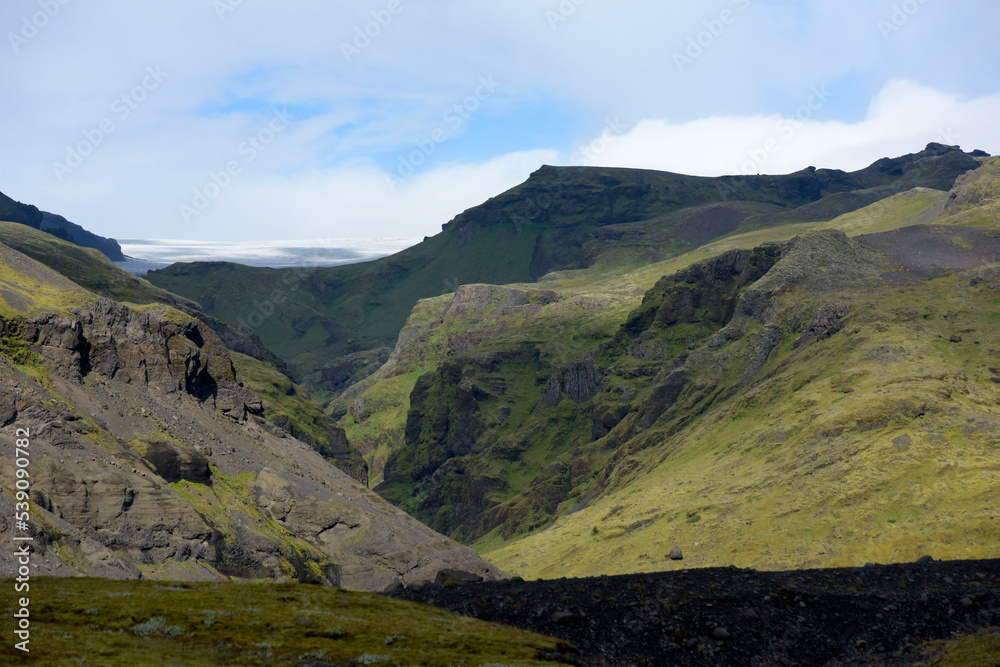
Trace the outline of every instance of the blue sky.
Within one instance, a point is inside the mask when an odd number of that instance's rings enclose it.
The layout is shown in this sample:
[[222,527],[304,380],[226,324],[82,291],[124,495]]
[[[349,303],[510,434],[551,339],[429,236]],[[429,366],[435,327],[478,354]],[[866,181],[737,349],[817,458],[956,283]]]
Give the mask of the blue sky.
[[5,38],[0,57],[6,101],[0,108],[0,191],[110,236],[218,240],[312,239],[379,236],[412,238],[434,233],[453,216],[520,182],[543,163],[653,168],[695,174],[791,172],[809,165],[856,170],[883,156],[914,152],[932,140],[1000,153],[1000,39],[1000,3],[990,0],[711,0],[695,3],[670,0],[380,0],[345,3],[316,0],[178,0],[168,3],[62,0],[7,0],[0,9]]

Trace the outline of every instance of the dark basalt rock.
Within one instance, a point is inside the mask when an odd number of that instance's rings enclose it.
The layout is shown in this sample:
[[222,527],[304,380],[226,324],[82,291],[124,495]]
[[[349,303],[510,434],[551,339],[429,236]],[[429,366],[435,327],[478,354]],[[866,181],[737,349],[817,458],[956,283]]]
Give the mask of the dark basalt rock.
[[793,346],[798,347],[832,335],[840,331],[843,326],[842,320],[848,313],[848,308],[845,304],[829,303],[818,310],[813,316],[802,335],[795,342]]
[[558,404],[563,397],[567,396],[577,403],[584,403],[601,391],[601,373],[590,359],[584,359],[572,363],[560,371],[553,373],[543,395],[547,407],[553,407]]
[[152,465],[156,473],[168,482],[174,482],[185,480],[190,482],[208,485],[212,484],[212,475],[208,457],[201,452],[169,442],[150,442],[144,458]]
[[569,643],[561,652],[578,657],[569,664],[612,665],[705,665],[730,666],[759,665],[924,664],[934,656],[916,645],[982,631],[1000,622],[1000,560],[936,561],[925,556],[918,563],[779,572],[716,568],[571,579],[471,583],[459,586],[432,586],[394,590],[394,597],[432,605],[454,613],[543,633]]
[[261,399],[239,384],[229,351],[213,331],[196,320],[175,321],[154,310],[136,310],[108,299],[100,299],[87,309],[76,311],[74,320],[51,314],[3,325],[5,330],[9,329],[32,350],[43,356],[59,375],[80,379],[92,373],[111,379],[153,387],[165,392],[184,392],[203,401],[214,401],[219,410],[236,421],[243,422],[249,415],[262,413]]

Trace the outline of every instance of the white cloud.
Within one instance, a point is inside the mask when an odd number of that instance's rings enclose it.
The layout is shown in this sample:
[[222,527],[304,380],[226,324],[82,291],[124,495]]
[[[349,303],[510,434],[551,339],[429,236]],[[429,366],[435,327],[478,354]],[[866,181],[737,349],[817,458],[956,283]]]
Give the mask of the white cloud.
[[177,235],[192,238],[196,229],[207,237],[217,238],[216,230],[224,230],[239,226],[242,234],[251,239],[285,238],[344,237],[412,237],[437,234],[441,226],[457,214],[523,181],[541,164],[559,160],[555,151],[538,150],[503,155],[481,164],[449,164],[417,174],[391,187],[387,173],[369,165],[304,174],[298,173],[293,178],[250,180],[238,183],[193,220],[191,227]]
[[803,101],[803,105],[787,116],[777,115],[737,117],[717,117],[677,123],[655,118],[642,120],[632,130],[614,140],[590,164],[656,169],[707,176],[738,173],[788,173],[810,166],[853,170],[862,168],[882,157],[893,157],[919,150],[931,142],[962,145],[966,150],[981,149],[993,153],[1000,151],[1000,94],[967,101],[905,80],[890,82],[871,103],[865,118],[853,123],[831,120],[814,120],[824,105],[823,98],[832,99],[837,93],[819,86]]
[[[349,63],[340,48],[389,1],[246,0],[220,19],[209,0],[144,3],[122,0],[84,3],[68,2],[24,45],[0,48],[6,102],[0,108],[0,191],[66,216],[102,235],[190,238],[195,231],[206,239],[349,236],[409,236],[435,233],[443,221],[522,180],[543,162],[618,164],[706,174],[736,171],[773,136],[782,143],[755,171],[791,171],[810,164],[854,169],[882,156],[916,151],[949,127],[964,147],[1000,150],[993,127],[1000,67],[995,32],[1000,6],[995,0],[929,1],[888,39],[877,28],[899,0],[713,0],[699,4],[675,1],[517,0],[486,4],[478,0],[402,0],[403,10]],[[493,76],[504,85],[475,120],[393,194],[375,165],[387,155],[405,154],[441,122],[441,112],[466,95],[480,76]],[[215,200],[188,225],[177,210],[235,156],[241,143],[286,104],[300,114]],[[829,85],[836,97],[791,137],[774,126],[816,85]],[[116,126],[79,166],[60,180],[52,167],[106,118]],[[679,73],[672,56],[728,10],[736,15],[690,67]],[[124,119],[111,106],[141,82],[146,68],[159,66],[169,75]],[[577,159],[575,148],[587,146],[608,117],[632,128],[593,159]],[[39,0],[11,0],[0,5],[0,23],[15,32],[39,8]],[[554,25],[548,12],[562,13],[566,7],[577,7]]]

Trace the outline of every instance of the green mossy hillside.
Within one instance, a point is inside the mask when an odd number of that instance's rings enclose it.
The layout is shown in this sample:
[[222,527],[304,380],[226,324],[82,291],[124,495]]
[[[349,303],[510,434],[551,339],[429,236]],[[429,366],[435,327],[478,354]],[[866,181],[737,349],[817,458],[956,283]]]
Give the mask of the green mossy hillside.
[[[84,662],[90,665],[291,665],[316,664],[443,665],[482,665],[487,664],[554,665],[558,663],[538,658],[540,652],[550,653],[565,649],[565,643],[536,634],[453,615],[431,607],[378,596],[308,585],[159,583],[146,581],[116,581],[93,578],[32,578],[27,596],[30,600],[31,625],[30,654],[21,654],[9,640],[0,651],[12,662],[27,656],[39,664],[66,665]],[[2,583],[13,590],[14,583],[7,579]]]
[[[800,421],[834,402],[846,411],[821,433],[849,453],[859,446],[844,433],[864,433],[891,448],[919,435],[898,429],[912,424],[974,424],[962,446],[988,465],[997,376],[986,371],[998,309],[991,231],[957,230],[942,210],[950,194],[918,187],[832,221],[763,229],[719,240],[679,258],[627,271],[599,267],[552,274],[540,283],[486,287],[421,302],[399,340],[392,362],[348,397],[344,420],[348,430],[376,423],[387,425],[393,436],[378,443],[389,452],[384,479],[378,491],[439,530],[473,543],[506,569],[531,576],[631,571],[664,562],[641,537],[662,517],[681,513],[680,529],[703,524],[699,508],[684,506],[662,515],[651,507],[674,505],[655,492],[639,512],[625,512],[647,485],[684,484],[651,481],[652,471],[691,476],[681,464],[700,455],[695,450],[671,459],[697,442],[715,451],[730,451],[740,433],[760,423],[787,434],[756,434],[820,459],[820,445],[795,439],[807,431]],[[800,534],[761,529],[767,548],[721,552],[713,547],[698,564],[733,562],[768,567],[856,563],[857,558],[904,559],[926,547],[961,557],[988,554],[989,540],[982,537],[983,484],[965,479],[953,530],[874,552],[867,546],[872,534],[858,530],[839,553]],[[826,228],[858,235],[940,220],[945,224],[906,231],[919,264],[920,249],[947,247],[973,255],[982,268],[963,273],[927,267],[934,279],[906,278],[898,257],[832,232],[808,233]],[[887,400],[901,367],[886,371],[896,340],[914,364],[934,359],[942,378],[967,363],[981,366],[968,390],[977,397],[973,405],[933,403],[951,390],[914,381],[912,391]],[[751,473],[777,463],[772,457],[744,459],[745,469],[706,469],[701,480],[738,478],[767,487]],[[822,375],[844,391],[802,400],[796,393]],[[954,298],[966,305],[974,321],[956,330],[956,315],[933,308]],[[880,371],[861,389],[843,369],[862,368],[870,357]],[[779,494],[812,499],[822,494],[798,480]],[[926,507],[908,526],[915,535],[939,521]],[[872,464],[852,455],[817,478],[832,474]],[[761,410],[764,401],[798,407],[790,413]],[[705,431],[730,410],[729,431]],[[564,521],[574,525],[573,540],[563,531],[547,540]],[[918,302],[930,304],[918,318],[905,308]],[[609,554],[629,555],[637,543],[636,561],[610,559]],[[863,524],[870,519],[847,512],[838,515]],[[774,546],[794,540],[802,547],[783,551]],[[934,356],[963,348],[969,357]],[[753,525],[770,525],[763,509]],[[583,515],[592,523],[583,530],[574,522]],[[927,348],[911,351],[915,335]],[[451,308],[476,301],[477,309]],[[970,534],[959,547],[954,535]],[[953,416],[938,423],[941,411]]]
[[[698,416],[684,424],[682,414],[668,411],[620,445],[588,504],[575,513],[565,512],[551,527],[489,553],[493,561],[527,577],[657,570],[680,566],[666,557],[672,547],[682,547],[685,567],[728,564],[760,568],[831,566],[912,560],[926,553],[938,558],[974,558],[995,552],[997,530],[996,493],[1000,464],[1000,374],[993,364],[1000,344],[997,334],[998,283],[953,275],[893,290],[840,294],[826,314],[844,312],[835,334],[828,329],[796,346],[809,331],[787,334],[746,389],[719,400],[703,400],[740,374],[713,367],[719,356],[706,355],[676,397]],[[733,347],[733,358],[751,356]]]
[[[918,188],[889,198],[858,213],[827,223],[812,223],[769,228],[723,238],[677,258],[627,271],[599,267],[552,274],[539,283],[503,287],[465,286],[455,294],[419,301],[401,334],[391,360],[376,374],[357,385],[330,406],[334,415],[339,416],[351,440],[367,455],[373,486],[381,482],[384,462],[403,445],[411,395],[418,378],[454,356],[453,363],[461,363],[465,351],[481,355],[518,349],[527,340],[537,347],[543,368],[565,368],[613,338],[619,327],[662,275],[681,270],[695,262],[739,248],[786,241],[796,234],[823,227],[841,228],[851,234],[879,231],[924,215],[945,200],[948,193]],[[518,482],[511,486],[494,484],[493,498],[508,499],[542,470],[538,466],[519,463]],[[620,418],[621,402],[597,398],[594,420],[613,425]],[[408,507],[421,501],[409,495],[413,484],[406,482],[387,492],[393,497],[409,498]],[[670,329],[689,343],[694,332],[689,324]],[[541,437],[543,427],[529,429],[533,436],[516,438],[531,443]],[[591,437],[585,428],[573,436],[577,441]],[[569,445],[560,441],[554,449],[565,452]],[[501,414],[512,411],[511,405],[495,408]],[[549,419],[539,414],[532,418],[544,424]],[[536,402],[545,387],[534,389]],[[512,432],[513,424],[505,424],[504,431]],[[546,460],[545,456],[534,456],[534,461]],[[547,383],[547,375],[535,379]],[[620,386],[625,393],[635,388]]]
[[8,319],[45,313],[68,315],[73,308],[79,308],[94,302],[98,297],[46,266],[0,243],[0,317]]
[[[490,350],[519,345],[521,340],[534,341],[546,362],[564,366],[613,336],[631,309],[638,306],[644,295],[660,278],[702,260],[736,249],[749,249],[762,244],[785,242],[797,234],[821,228],[839,229],[850,235],[885,231],[931,219],[948,198],[948,192],[915,188],[829,222],[804,223],[778,226],[724,237],[670,260],[661,261],[634,269],[598,264],[587,269],[551,273],[544,281],[503,287],[463,286],[460,295],[450,294],[418,301],[401,333],[391,359],[377,373],[353,385],[350,390],[330,402],[327,410],[342,423],[351,441],[365,454],[373,487],[383,480],[382,471],[389,456],[402,446],[411,393],[420,375],[433,370],[451,355],[471,350]],[[462,307],[450,308],[455,299]]]
[[46,233],[18,223],[0,222],[0,241],[69,278],[79,285],[96,294],[122,302],[137,304],[161,303],[187,310],[197,310],[197,304],[155,287],[147,281],[120,268],[99,251],[79,246]]

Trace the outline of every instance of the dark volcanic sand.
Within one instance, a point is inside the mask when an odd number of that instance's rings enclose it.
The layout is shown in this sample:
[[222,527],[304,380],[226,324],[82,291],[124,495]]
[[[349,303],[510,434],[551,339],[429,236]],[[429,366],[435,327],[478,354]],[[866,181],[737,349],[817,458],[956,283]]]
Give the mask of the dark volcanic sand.
[[896,266],[896,271],[884,274],[883,278],[889,282],[903,282],[938,277],[952,270],[963,270],[1000,262],[1000,238],[995,231],[957,226],[941,226],[931,227],[918,225],[885,232],[859,236],[857,239],[888,254]]
[[908,665],[929,657],[917,647],[923,642],[976,632],[1000,622],[1000,559],[972,561],[947,561],[784,572],[762,572],[732,568],[706,568],[672,572],[558,580],[486,582],[404,589],[393,594],[397,597],[436,606],[451,612],[534,631],[566,640],[579,652],[565,650],[563,658],[580,665],[830,665],[851,664]]

